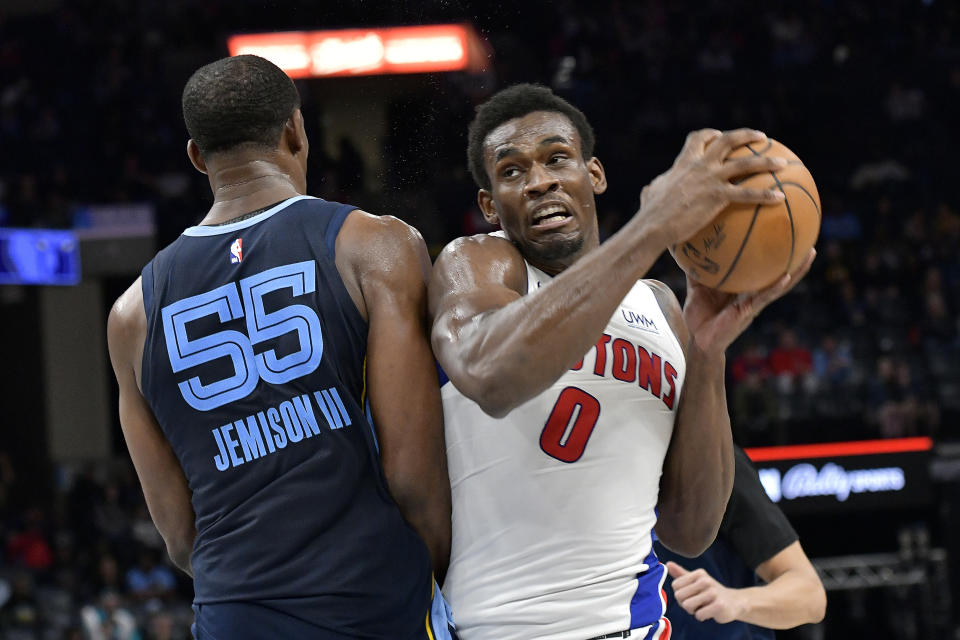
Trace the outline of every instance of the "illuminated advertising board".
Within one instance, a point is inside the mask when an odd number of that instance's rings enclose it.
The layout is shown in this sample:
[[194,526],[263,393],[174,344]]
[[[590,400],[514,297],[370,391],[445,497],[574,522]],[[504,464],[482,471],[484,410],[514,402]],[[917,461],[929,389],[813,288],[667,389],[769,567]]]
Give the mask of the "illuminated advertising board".
[[491,49],[469,24],[444,24],[420,26],[242,34],[227,38],[230,55],[254,54],[272,61],[292,78],[399,74],[454,71],[480,71],[485,69]]
[[745,449],[757,467],[762,484],[770,498],[788,513],[805,513],[836,510],[918,507],[928,505],[932,500],[929,469],[932,446],[931,438],[921,437]]
[[81,279],[79,245],[76,237],[71,231],[35,229],[0,228],[0,284],[57,285],[76,285]]

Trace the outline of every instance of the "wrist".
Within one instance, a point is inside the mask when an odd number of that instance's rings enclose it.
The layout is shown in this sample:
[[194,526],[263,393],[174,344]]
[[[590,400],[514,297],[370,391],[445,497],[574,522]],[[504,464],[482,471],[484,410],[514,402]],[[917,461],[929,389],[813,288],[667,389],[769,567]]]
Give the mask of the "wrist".
[[734,589],[730,588],[729,590],[733,607],[734,620],[743,621],[749,617],[750,609],[750,599],[747,593],[748,589]]
[[695,360],[703,367],[725,369],[725,355],[726,349],[713,346],[704,347],[698,342],[696,334],[691,333],[687,346],[686,352],[686,356],[688,363]]
[[631,237],[634,245],[656,251],[658,255],[664,250],[671,248],[675,242],[669,229],[664,224],[657,224],[644,214],[642,207],[624,227]]

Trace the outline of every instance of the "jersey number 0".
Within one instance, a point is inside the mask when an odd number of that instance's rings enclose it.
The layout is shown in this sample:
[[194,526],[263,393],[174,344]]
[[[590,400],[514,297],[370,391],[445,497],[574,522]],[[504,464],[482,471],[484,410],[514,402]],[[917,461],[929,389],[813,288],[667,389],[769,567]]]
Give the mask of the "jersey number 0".
[[561,461],[569,463],[576,462],[582,455],[600,414],[600,403],[594,396],[577,387],[570,386],[563,389],[559,395],[552,411],[546,422],[540,437],[540,446],[545,453]]

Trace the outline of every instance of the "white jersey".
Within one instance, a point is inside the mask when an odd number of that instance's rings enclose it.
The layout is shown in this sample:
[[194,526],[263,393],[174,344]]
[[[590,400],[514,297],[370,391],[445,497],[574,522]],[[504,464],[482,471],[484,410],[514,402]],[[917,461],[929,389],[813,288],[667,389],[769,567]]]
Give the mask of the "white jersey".
[[[622,301],[597,344],[547,390],[499,419],[490,417],[448,381],[442,388],[446,442],[453,503],[451,562],[443,589],[462,640],[498,640],[523,639],[580,640],[630,629],[640,639],[670,637],[662,590],[665,570],[651,549],[661,469],[671,436],[685,369],[683,352],[648,284],[638,281]],[[527,264],[528,294],[550,281],[551,276]]]

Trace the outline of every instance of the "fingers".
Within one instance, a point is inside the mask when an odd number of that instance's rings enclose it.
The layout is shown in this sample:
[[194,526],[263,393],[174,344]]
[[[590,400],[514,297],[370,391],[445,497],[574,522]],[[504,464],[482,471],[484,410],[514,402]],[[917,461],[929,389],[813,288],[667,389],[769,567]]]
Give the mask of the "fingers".
[[723,134],[719,130],[708,128],[703,129],[690,132],[687,136],[683,147],[680,155],[689,154],[703,155],[706,146]]
[[795,283],[804,277],[811,267],[815,259],[817,252],[815,248],[811,248],[805,260],[791,275]]
[[700,592],[712,584],[712,580],[703,568],[698,570],[687,573],[679,578],[674,579],[672,586],[674,593],[678,600],[687,598]]
[[774,172],[783,169],[788,165],[788,161],[784,158],[769,156],[757,156],[752,155],[744,157],[725,160],[721,166],[721,175],[727,179],[730,180],[740,176],[746,176],[758,173]]
[[[702,622],[708,620],[717,619],[723,609],[718,601],[715,600],[692,612],[697,620]],[[720,622],[719,618],[717,621]]]
[[695,614],[703,607],[714,602],[717,594],[712,590],[708,589],[696,595],[688,598],[682,601],[678,598],[681,605],[688,613]]
[[731,184],[724,189],[728,202],[758,204],[776,204],[781,202],[785,199],[785,195],[780,188],[768,188],[764,189],[744,187]]
[[786,294],[804,277],[811,267],[816,255],[816,250],[811,248],[804,262],[793,272],[785,275],[772,285],[758,292],[752,296],[751,306],[755,309],[755,313],[757,313],[772,302]]
[[675,579],[679,578],[689,573],[686,569],[676,563],[672,561],[667,561],[666,568],[670,576]]
[[766,142],[767,136],[762,132],[754,129],[744,128],[734,130],[725,132],[710,143],[704,154],[704,158],[719,162],[726,158],[732,149],[739,147],[752,142]]

